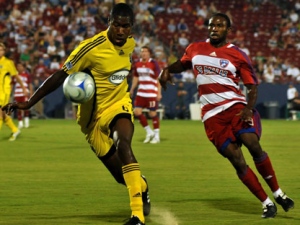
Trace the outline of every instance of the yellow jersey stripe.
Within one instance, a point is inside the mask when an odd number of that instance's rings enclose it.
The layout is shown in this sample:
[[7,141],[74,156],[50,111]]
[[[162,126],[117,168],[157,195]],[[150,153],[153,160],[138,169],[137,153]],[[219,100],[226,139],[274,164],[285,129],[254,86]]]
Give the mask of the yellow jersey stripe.
[[95,40],[91,42],[86,45],[81,49],[79,51],[71,61],[71,62],[74,66],[80,59],[82,57],[88,52],[95,47],[100,44],[104,42],[105,40],[106,42],[106,38],[103,36],[98,37],[96,40]]

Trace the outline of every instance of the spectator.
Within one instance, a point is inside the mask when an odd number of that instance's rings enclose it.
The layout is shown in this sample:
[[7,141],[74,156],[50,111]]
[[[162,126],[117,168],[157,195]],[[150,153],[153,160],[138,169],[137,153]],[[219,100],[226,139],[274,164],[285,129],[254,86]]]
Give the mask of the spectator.
[[148,11],[150,9],[151,5],[147,0],[141,0],[139,4],[138,5],[138,9],[144,11]]
[[287,72],[287,75],[290,80],[290,81],[295,82],[299,82],[300,80],[300,71],[298,67],[296,67],[294,63],[291,63],[290,66],[290,68],[288,68],[286,74]]
[[268,43],[269,48],[272,50],[278,49],[277,48],[278,42],[277,37],[274,33],[269,39],[267,45]]
[[167,8],[167,13],[170,14],[182,14],[182,10],[181,8],[177,6],[175,2],[171,2],[169,6]]
[[195,78],[192,70],[187,70],[182,72],[181,71],[182,77],[181,81],[182,80],[184,82],[195,82]]
[[240,49],[244,52],[245,52],[248,57],[250,56],[250,52],[248,48],[245,46],[244,42],[241,42],[240,45]]
[[263,72],[263,78],[264,82],[269,83],[273,83],[275,78],[275,75],[274,74],[272,65],[270,63],[268,64],[267,65]]
[[156,34],[159,33],[164,33],[166,32],[168,28],[166,23],[165,22],[163,17],[160,17],[158,21],[155,25],[154,33]]
[[186,18],[182,17],[181,18],[178,24],[177,23],[177,28],[178,32],[188,32],[189,30],[189,28],[186,22],[185,23],[185,19]]
[[179,45],[183,48],[187,47],[188,43],[189,45],[189,40],[186,33],[185,32],[181,32],[183,33],[180,33],[180,35],[178,39],[178,41]]
[[199,15],[198,17],[197,15],[197,18],[194,23],[194,26],[199,30],[203,29],[204,27],[205,29],[205,21],[203,17],[204,16]]
[[239,45],[245,41],[245,37],[244,33],[240,30],[237,30],[235,34],[235,36],[232,42],[237,45]]
[[146,32],[142,32],[141,35],[137,36],[136,41],[136,46],[135,50],[136,52],[140,52],[140,50],[142,46],[146,46],[149,45],[150,41],[150,40],[147,36]]
[[203,18],[207,18],[209,14],[208,8],[206,4],[199,4],[201,5],[197,6],[196,11],[196,15],[198,16],[202,16]]
[[182,5],[181,3],[179,7],[182,9],[182,13],[184,13],[186,15],[191,15],[193,10],[193,9],[188,0],[183,0]]
[[180,47],[179,42],[179,36],[177,32],[172,36],[172,40],[171,38],[169,46],[171,52],[175,53],[174,54],[178,56],[179,48]]
[[176,26],[174,18],[170,18],[169,22],[167,26],[167,29],[169,33],[175,33],[177,29],[177,26]]
[[297,12],[293,9],[292,8],[289,15],[289,19],[290,19],[292,23],[298,23],[299,19],[299,17],[298,13],[295,13]]

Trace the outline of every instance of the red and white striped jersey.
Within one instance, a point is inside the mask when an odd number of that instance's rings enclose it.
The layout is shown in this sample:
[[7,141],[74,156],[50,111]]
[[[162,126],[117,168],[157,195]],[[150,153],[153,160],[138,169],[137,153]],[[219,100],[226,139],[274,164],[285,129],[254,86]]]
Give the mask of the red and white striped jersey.
[[222,47],[216,48],[207,41],[205,42],[196,42],[189,45],[186,49],[184,54],[181,59],[182,64],[192,64],[193,71],[196,79],[202,112],[202,122],[213,116],[227,109],[237,103],[247,104],[246,98],[242,92],[239,83],[241,81],[245,84],[252,84],[257,85],[258,81],[250,60],[247,55],[236,46],[232,44],[228,44]]
[[160,71],[159,65],[158,64],[154,59],[150,58],[147,62],[142,62],[142,60],[139,61],[135,63],[135,66],[133,72],[134,77],[138,77],[139,83],[136,96],[137,95],[143,97],[149,98],[152,97],[157,97],[158,93],[158,78]]
[[[21,72],[23,73],[18,74],[21,79],[23,83],[23,84],[27,90],[29,94],[29,84],[32,82],[30,74],[26,72]],[[21,86],[18,82],[17,83],[14,77],[13,81],[14,87],[14,97],[22,97],[26,96],[23,92],[23,90]]]

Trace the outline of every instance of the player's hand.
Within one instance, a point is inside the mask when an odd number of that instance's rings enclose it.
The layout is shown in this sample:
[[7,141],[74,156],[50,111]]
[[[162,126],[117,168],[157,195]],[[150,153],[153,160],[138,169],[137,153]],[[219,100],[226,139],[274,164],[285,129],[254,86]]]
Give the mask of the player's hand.
[[253,121],[252,117],[253,115],[253,111],[250,109],[246,107],[240,111],[237,115],[238,116],[240,116],[243,121],[250,124],[251,125],[253,125]]
[[18,102],[9,103],[2,107],[2,111],[7,112],[5,113],[9,115],[13,112],[18,109],[25,110],[29,109],[30,108],[27,100],[26,102],[16,103]]
[[160,73],[160,74],[158,79],[160,83],[160,84],[165,91],[167,88],[167,84],[168,82],[173,85],[174,85],[173,78],[169,72],[167,68],[163,69]]

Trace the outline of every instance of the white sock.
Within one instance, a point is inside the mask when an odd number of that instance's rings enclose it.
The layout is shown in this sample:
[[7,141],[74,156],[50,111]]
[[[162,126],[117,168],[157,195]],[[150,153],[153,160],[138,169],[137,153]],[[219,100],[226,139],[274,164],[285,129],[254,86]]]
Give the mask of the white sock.
[[152,136],[153,132],[149,125],[147,125],[147,126],[143,128],[146,130],[147,134],[151,134]]
[[282,190],[280,188],[274,192],[273,193],[274,198],[277,198],[278,196],[283,194]]
[[21,121],[23,120],[19,121],[18,125],[20,126],[18,127],[23,127],[23,121]]
[[155,137],[159,139],[160,135],[159,136],[160,129],[154,129],[154,131]]
[[262,205],[265,206],[270,204],[274,205],[274,204],[268,196],[266,200],[262,202]]
[[29,117],[25,117],[24,120],[25,126],[26,128],[29,127]]

